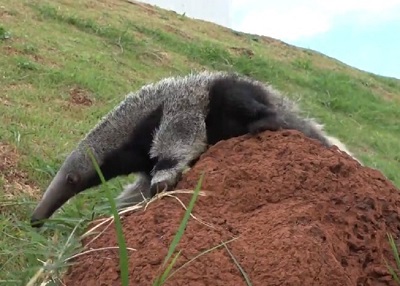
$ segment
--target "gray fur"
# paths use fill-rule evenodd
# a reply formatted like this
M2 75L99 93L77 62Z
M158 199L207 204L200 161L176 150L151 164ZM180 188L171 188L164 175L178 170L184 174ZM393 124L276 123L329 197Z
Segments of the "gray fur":
M134 183L126 185L123 190L116 199L116 202L118 209L135 205L145 200L150 199L150 194L151 178L144 174L138 174L136 179Z

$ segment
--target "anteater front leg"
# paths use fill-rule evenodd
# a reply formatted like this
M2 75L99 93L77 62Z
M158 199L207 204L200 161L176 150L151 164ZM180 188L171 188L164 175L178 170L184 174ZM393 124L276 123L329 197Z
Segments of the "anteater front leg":
M172 115L166 114L161 122L159 130L155 134L152 147L150 154L152 158L157 158L157 162L152 171L152 176L150 192L152 197L161 191L173 189L179 180L185 168L188 167L189 163L197 159L207 148L207 138L204 117L201 113L191 109L191 112L182 112Z
M150 198L150 183L151 179L150 175L144 173L140 173L136 175L136 181L131 184L124 186L124 190L120 193L116 199L117 207L119 209L137 204L145 200Z

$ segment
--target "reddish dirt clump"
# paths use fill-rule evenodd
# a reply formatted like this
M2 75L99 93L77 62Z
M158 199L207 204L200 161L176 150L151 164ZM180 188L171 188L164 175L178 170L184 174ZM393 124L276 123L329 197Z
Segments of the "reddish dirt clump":
M400 196L397 189L378 171L362 166L335 147L329 149L295 131L266 132L257 137L244 136L221 142L210 148L190 171L185 174L177 189L194 189L202 172L205 174L202 189L207 195L198 197L193 213L197 219L191 218L178 248L181 252L174 270L200 253L234 237L238 238L227 244L229 250L246 273L253 285L341 285L395 285L386 267L385 260L393 265L394 261L387 238L387 233L391 233L396 240L400 233ZM159 271L185 210L177 197L187 206L190 199L189 194L177 194L175 198L166 196L149 204L147 209L129 213L122 220L128 247L135 249L130 251L130 285L151 285ZM246 285L245 279L225 247L220 247L199 257L174 274L165 285ZM120 285L118 265L118 249L92 251L75 258L76 264L70 268L64 279L65 285ZM110 227L87 247L93 249L117 246L114 226ZM94 238L89 236L84 243Z
M74 87L69 90L70 98L71 103L78 105L92 106L93 102L88 93L84 90L78 87Z

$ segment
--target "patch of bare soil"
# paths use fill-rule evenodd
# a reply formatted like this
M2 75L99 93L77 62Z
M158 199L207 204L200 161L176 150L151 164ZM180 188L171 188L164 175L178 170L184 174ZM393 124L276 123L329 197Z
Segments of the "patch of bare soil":
M382 84L376 83L372 85L374 86L369 86L365 87L367 88L373 92L378 97L384 99L384 100L393 102L394 101L400 102L400 92L394 93L385 89L386 88L380 85Z
M138 1L132 0L126 0L126 2L127 2L141 8L141 10L147 14L148 15L153 16L158 14L158 13L154 8L152 5Z
M165 67L171 63L171 56L166 52L164 51L150 50L149 51L145 51L137 54L137 58L144 62L151 62L152 65L163 66Z
M165 25L164 27L165 31L175 34L179 36L184 39L189 40L193 40L193 37L189 35L190 34L184 32L183 30L178 28L171 25Z
M254 52L250 49L241 47L231 47L228 49L232 52L231 53L237 56L244 56L250 58L252 58L254 56Z
M11 102L7 99L9 98L4 97L6 98L0 98L0 104L4 105L5 106L11 106Z
M254 286L278 285L305 286L343 286L368 285L373 286L396 285L385 265L385 260L394 266L394 261L386 233L391 233L396 241L400 234L400 191L378 171L361 165L335 147L327 148L296 131L266 132L256 137L244 136L220 142L204 153L192 169L185 173L176 189L194 189L201 174L205 174L202 189L208 195L199 197L192 213L196 218L191 218L177 250L181 252L173 271L200 254L232 238L238 238L227 244L229 251L223 246L199 256L173 275L164 285L178 286L189 285L246 285L245 279L232 258L231 253ZM166 196L149 204L146 209L126 214L122 220L127 246L135 250L129 250L130 285L151 285L160 269L185 210L181 203L187 206L191 195L179 194L174 197ZM84 245L104 230L90 245L91 251L76 257L63 282L67 285L120 285L119 259L117 245L115 229L112 223L109 227L101 226L94 235L85 238Z
M20 51L15 48L14 48L11 46L3 46L3 50L6 55L11 56L20 54Z
M34 197L39 194L39 188L28 178L28 174L18 168L18 161L20 156L15 148L7 144L0 142L0 176L4 184L3 194L5 198L10 199L15 197L23 193L27 194Z
M90 106L93 104L93 101L89 92L79 87L75 86L69 90L69 94L70 98L69 102L75 105L79 105Z
M5 7L1 6L0 7L0 19L1 19L3 23L7 23L14 18L15 18L14 12L13 14L11 11L7 11Z
M34 62L35 62L44 66L53 67L60 67L59 63L57 63L46 58L38 54L34 53L25 52L11 45L7 45L2 47L3 53L9 56L23 55L25 57ZM19 39L15 40L15 39L12 40L15 42L20 41Z

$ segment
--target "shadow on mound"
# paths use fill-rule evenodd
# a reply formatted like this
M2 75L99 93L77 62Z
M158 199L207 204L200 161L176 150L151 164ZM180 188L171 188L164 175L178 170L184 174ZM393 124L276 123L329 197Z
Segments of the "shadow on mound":
M194 189L201 174L205 170L202 190L209 192L208 196L198 198L192 214L210 226L191 218L178 249L182 251L175 269L202 252L234 237L239 238L228 244L230 250L249 277L253 285L395 285L386 267L385 260L393 264L393 257L387 239L387 233L391 233L396 239L400 233L400 193L379 171L364 167L336 148L327 149L296 131L268 132L252 138L244 136L221 142L209 149L179 183L178 189ZM137 250L130 252L130 285L151 285L166 255L171 242L185 211L179 201L172 197L165 197L149 205L147 209L128 214L122 219L127 246ZM167 281L166 285L246 285L245 280L225 248L221 247L200 257L175 274ZM120 285L118 266L118 249L91 252L75 259L77 264L70 268L64 280L67 285ZM90 248L117 246L114 228L112 224L99 238L90 244ZM179 197L187 206L191 195L180 193Z

